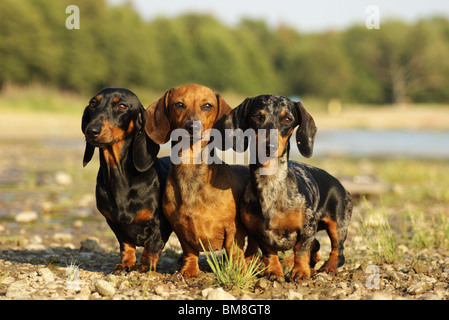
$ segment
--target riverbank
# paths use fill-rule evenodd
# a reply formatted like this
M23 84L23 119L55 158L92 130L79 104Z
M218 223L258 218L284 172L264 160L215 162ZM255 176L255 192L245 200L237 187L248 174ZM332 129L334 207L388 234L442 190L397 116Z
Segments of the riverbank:
M82 168L83 140L80 127L82 107L79 114L4 112L0 118L0 204L0 299L87 299L91 300L114 299L193 299L197 300L218 297L229 299L300 299L305 300L334 299L448 299L449 279L449 190L449 169L445 160L347 158L343 157L313 157L304 161L322 168L336 176L364 181L372 177L382 181L385 186L379 194L354 197L355 205L346 246L346 263L335 276L319 274L297 283L270 282L263 278L258 279L254 286L245 290L229 289L217 291L214 276L203 257L199 279L185 279L179 276L181 250L177 238L173 235L163 254L156 273L144 274L133 272L118 276L109 274L119 257L118 244L112 232L95 206L94 192L98 160L96 155L86 168ZM320 232L321 256L325 259L330 251L326 233ZM318 125L339 117L322 118L319 114L314 118ZM364 115L368 119L376 114L366 111ZM443 118L434 113L435 123Z

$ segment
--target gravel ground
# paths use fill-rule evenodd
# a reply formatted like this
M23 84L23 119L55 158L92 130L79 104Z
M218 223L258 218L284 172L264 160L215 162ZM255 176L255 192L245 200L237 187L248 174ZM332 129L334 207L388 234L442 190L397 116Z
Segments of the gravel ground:
M172 235L159 262L157 272L143 273L132 272L114 276L110 272L119 259L118 243L101 215L96 211L93 193L98 162L94 161L84 170L81 164L83 149L82 138L78 136L66 137L62 141L44 136L34 139L0 139L0 244L0 300L23 299L27 300L46 299L83 300L199 300L228 299L245 300L258 299L281 300L334 300L338 299L361 300L394 300L401 299L436 300L449 299L449 251L440 249L423 249L417 252L403 245L397 248L402 252L401 261L391 264L381 264L368 258L366 248L357 236L357 216L360 208L356 205L354 211L354 222L351 226L346 246L347 262L336 275L316 274L309 279L297 282L272 282L260 277L253 288L224 290L215 285L214 277L204 258L200 259L201 272L198 278L186 279L179 275L181 250L176 236ZM330 250L323 233L321 255L325 258Z
M165 251L158 266L158 272L154 272L141 274L135 271L119 275L109 274L119 257L117 249L94 238L87 238L81 241L81 247L73 245L76 241L73 237L69 243L62 238L52 242L42 241L34 234L22 234L21 239L29 239L27 244L20 248L14 245L7 249L2 248L0 263L0 299L45 299L98 300L102 299L123 300L145 299L152 300L171 299L175 300L232 299L316 300L320 299L379 300L414 299L434 300L449 299L449 255L435 250L428 250L419 253L430 263L422 261L417 262L410 258L403 259L400 263L379 265L375 264L353 262L345 264L336 275L318 273L310 279L293 283L287 282L281 283L268 281L264 278L259 278L254 287L245 292L237 289L226 291L214 286L214 278L203 258L201 262L202 270L198 278L184 279L177 271L180 267L178 260L179 254L171 249Z

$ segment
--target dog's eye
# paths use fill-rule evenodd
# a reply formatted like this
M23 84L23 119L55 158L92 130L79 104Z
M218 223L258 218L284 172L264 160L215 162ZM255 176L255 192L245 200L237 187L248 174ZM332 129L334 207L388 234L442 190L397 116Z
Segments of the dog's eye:
M286 124L290 124L293 120L292 118L288 117L284 117L282 120L283 123Z
M207 103L205 104L201 107L203 111L210 111L213 107L214 106L208 103Z
M93 101L90 101L89 106L93 109L95 109L97 104L95 100L91 100Z
M261 121L262 117L261 115L257 114L255 115L254 116L253 114L252 119L257 122Z
M119 110L123 110L127 109L127 105L126 105L122 103L118 105L117 106L118 111Z
M176 102L174 105L175 108L179 110L183 110L186 109L185 105L181 102Z

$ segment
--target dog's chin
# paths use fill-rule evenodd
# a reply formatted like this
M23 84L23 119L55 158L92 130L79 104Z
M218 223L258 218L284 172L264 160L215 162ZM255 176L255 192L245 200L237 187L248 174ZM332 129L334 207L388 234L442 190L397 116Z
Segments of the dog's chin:
M93 146L95 147L102 148L109 146L111 146L119 141L120 140L115 140L108 142L94 140L88 139L86 139L86 143L87 142Z

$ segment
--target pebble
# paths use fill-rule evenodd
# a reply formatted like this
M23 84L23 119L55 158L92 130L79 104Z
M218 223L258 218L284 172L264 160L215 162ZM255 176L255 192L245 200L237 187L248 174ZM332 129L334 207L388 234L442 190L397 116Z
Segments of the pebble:
M75 220L72 225L74 229L75 228L77 230L79 230L83 228L84 224L82 220Z
M270 283L266 278L261 278L256 282L255 287L257 289L263 290L267 289Z
M253 298L248 294L244 293L240 298L239 300L253 300Z
M288 294L287 292L287 299L290 300L303 300L303 295L300 293L292 290L289 290Z
M158 286L154 287L154 293L158 295L162 295L167 289L166 286L162 285L156 285Z
M81 240L81 244L80 251L85 252L94 252L98 250L99 248L99 241L97 238L91 237L82 241Z
M37 270L37 274L42 277L43 281L46 282L53 282L55 279L53 272L50 269L46 268L41 268Z
M407 293L415 295L424 293L429 287L429 285L427 282L423 281L418 281L407 289Z
M108 296L106 297L113 296L116 292L114 284L105 280L99 279L95 281L95 288L97 292L103 296Z
M367 300L392 300L392 295L387 293L379 292L375 292L367 296Z
M42 251L46 249L46 248L43 244L39 244L32 243L25 245L24 249L25 248L27 250L41 251L42 249Z
M58 232L53 235L52 238L54 241L65 242L70 242L73 238L72 234L64 232Z
M202 291L202 296L208 300L236 300L236 298L231 294L227 292L221 288L213 289L215 288L208 288L203 290Z
M15 221L21 223L28 223L37 221L38 217L38 213L35 211L23 211L15 215Z
M14 298L25 299L29 297L25 289L29 286L29 284L27 280L20 280L14 282L10 284L6 292L5 296L8 298Z
M54 177L57 184L61 186L67 186L72 184L72 179L71 175L65 172L59 171L57 172L56 172Z

